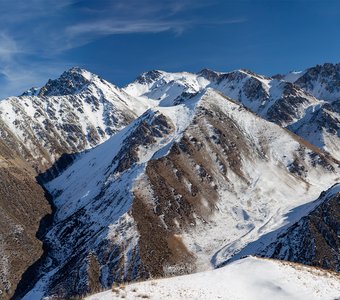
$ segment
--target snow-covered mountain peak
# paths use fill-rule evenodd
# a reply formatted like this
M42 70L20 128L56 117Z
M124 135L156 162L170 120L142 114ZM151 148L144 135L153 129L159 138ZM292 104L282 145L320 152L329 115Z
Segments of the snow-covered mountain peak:
M99 76L92 73L84 69L78 67L74 67L64 72L59 78L52 80L51 78L40 90L37 96L62 96L66 95L77 94L84 90L91 84L97 84L100 82L106 82L99 77Z
M147 98L159 102L161 106L170 106L179 103L195 94L208 88L212 88L233 99L241 103L249 109L265 118L284 126L289 124L300 118L303 114L307 106L312 105L319 101L305 91L289 82L275 79L257 74L247 70L237 70L225 73L217 72L208 69L204 69L196 74L183 72L175 73L169 73L161 71L151 71L150 75L156 72L156 76L149 76L150 81L135 81L124 88L125 92L137 97Z
M126 86L123 90L134 97L147 99L155 102L155 104L162 106L171 106L182 101L181 98L186 97L190 94L191 95L195 94L208 84L209 82L201 76L199 80L196 74L185 72L181 72L173 73L161 71L149 71L151 72L144 73L133 82Z
M205 68L195 74L197 74L197 76L202 77L210 81L216 81L221 73L207 68Z
M302 73L302 75L297 78L294 83L308 92L314 96L320 99L328 101L332 101L340 99L340 63L336 64L328 63L309 68Z
M159 70L153 70L142 73L141 75L136 78L135 82L137 82L141 84L149 84L155 81L161 77L164 72L163 72Z
M338 119L336 110L332 109L332 125L328 126L330 117L319 119L320 126L309 124L317 117L312 117L324 105L327 94L333 102L340 98L339 80L337 83L337 65L326 64L323 68L319 66L300 72L292 72L286 75L278 75L271 77L263 76L250 71L242 69L229 72L217 72L208 69L204 69L195 74L183 72L173 73L161 71L151 71L148 77L149 81L140 82L136 81L126 86L123 90L135 97L154 101L155 105L168 106L185 102L196 94L208 88L212 88L245 106L253 112L270 121L291 129L316 146L326 150L334 156L338 158L339 141L336 124ZM304 78L311 77L310 73L314 74L315 80L308 79L303 85ZM323 79L318 80L319 76L313 73L322 74ZM314 90L317 85L321 89ZM333 94L328 93L332 88ZM313 88L308 87L313 84ZM322 93L323 97L319 98Z
M33 87L27 90L19 96L37 96L39 94L40 88L38 87Z

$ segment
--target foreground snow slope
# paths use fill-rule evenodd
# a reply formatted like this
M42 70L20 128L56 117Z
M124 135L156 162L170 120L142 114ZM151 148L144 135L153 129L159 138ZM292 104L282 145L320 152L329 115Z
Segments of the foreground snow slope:
M267 260L251 257L237 261L225 267L210 271L184 276L165 279L148 281L129 285L124 288L115 288L111 291L101 293L90 296L85 300L104 300L119 299L123 298L128 299L139 299L143 298L152 299L225 299L232 300L236 299L253 300L274 299L305 300L321 299L323 300L340 298L340 276L321 270L300 265L272 260Z

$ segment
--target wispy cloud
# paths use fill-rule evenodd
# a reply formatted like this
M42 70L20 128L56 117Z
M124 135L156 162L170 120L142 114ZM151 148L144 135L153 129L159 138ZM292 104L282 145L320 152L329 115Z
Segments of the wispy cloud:
M182 31L189 23L181 21L174 21L152 20L123 20L119 21L110 20L98 21L81 23L67 27L65 31L66 35L70 38L75 38L79 36L84 34L92 36L92 38L103 35L121 34L138 33L154 33L172 30L176 31Z
M0 62L4 63L7 62L11 62L13 58L13 56L21 52L18 46L16 41L3 32L0 32Z
M168 31L173 31L176 35L181 34L186 30L196 26L205 26L229 24L233 24L246 22L246 18L240 18L236 19L216 20L183 20L179 19L171 20L144 19L134 20L111 20L113 19L102 20L80 23L65 28L65 35L63 38L68 41L64 46L63 50L83 45L103 36L138 33L156 33Z
M161 1L151 0L145 0L142 2L139 0L117 0L115 1L107 1L106 5L101 7L82 6L81 8L87 16L86 20L80 21L65 27L62 38L65 42L64 45L65 49L81 46L103 36L139 33L158 33L168 31L172 32L176 35L182 34L186 31L198 26L206 26L228 24L242 23L247 20L244 18L233 19L229 18L224 19L196 17L193 12L214 5L216 1L188 0L165 0ZM184 14L188 12L191 12L191 17Z

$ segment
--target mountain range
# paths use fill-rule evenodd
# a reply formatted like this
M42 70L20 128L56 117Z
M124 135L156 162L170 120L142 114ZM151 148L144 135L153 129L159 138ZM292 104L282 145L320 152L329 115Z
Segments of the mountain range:
M219 72L205 69L195 74L184 72L172 73L156 70L143 73L132 83L120 88L83 69L75 67L63 73L58 79L50 80L42 88L32 88L17 97L10 97L0 101L1 166L0 211L2 218L0 241L0 290L5 299L68 299L107 288L116 283L186 274L224 267L248 255L284 260L340 272L340 212L340 64L323 64L303 71L269 77L246 70Z

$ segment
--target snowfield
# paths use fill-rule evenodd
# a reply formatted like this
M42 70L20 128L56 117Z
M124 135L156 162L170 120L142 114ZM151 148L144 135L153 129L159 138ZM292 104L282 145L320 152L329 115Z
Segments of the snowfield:
M336 274L310 267L284 262L273 260L263 259L252 257L247 257L224 267L219 269L183 276L142 282L120 287L85 298L87 300L136 299L226 299L230 300L243 299L261 300L266 299L285 299L289 300L298 299L308 300L319 299L340 299L340 276Z

